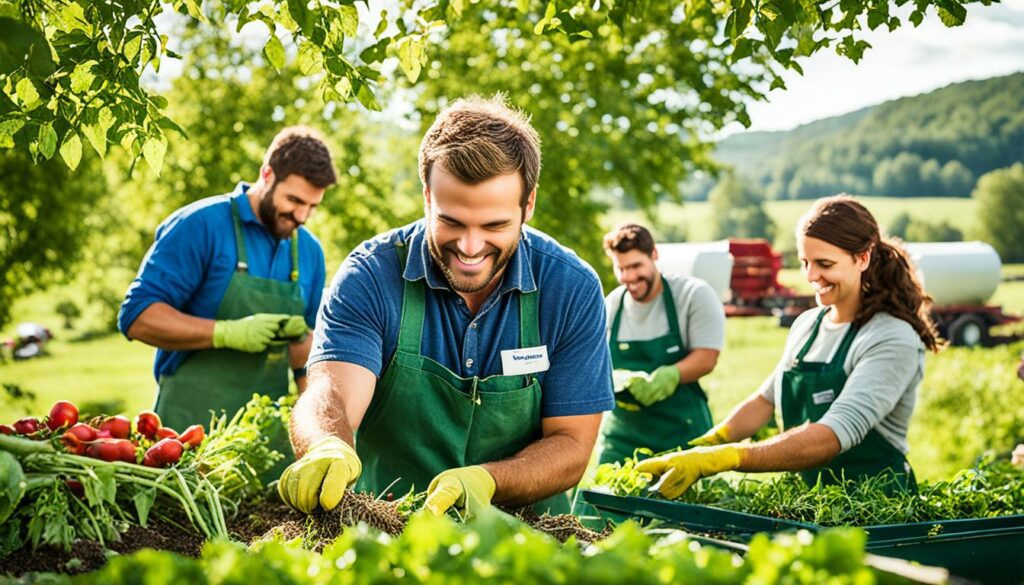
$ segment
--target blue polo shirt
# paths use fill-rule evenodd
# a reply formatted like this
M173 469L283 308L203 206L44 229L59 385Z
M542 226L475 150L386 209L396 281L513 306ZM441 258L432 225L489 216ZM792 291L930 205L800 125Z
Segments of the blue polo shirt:
M576 255L545 234L527 227L496 289L473 316L428 253L423 219L363 243L348 256L334 277L319 314L308 365L323 361L338 361L361 365L380 377L397 349L401 318L404 281L426 280L425 317L420 353L436 361L462 377L502 375L501 351L519 348L519 294L537 291L540 343L547 346L550 368L536 375L542 387L542 417L591 414L611 410L614 405L610 358L606 336L606 319L601 285L594 271ZM403 273L395 247L395 241L407 241L408 259Z
M138 316L153 303L163 302L188 315L205 318L215 318L230 281L235 272L238 258L231 211L232 200L237 199L247 256L249 275L288 282L291 270L291 239L279 240L268 231L253 211L245 195L249 185L240 183L232 193L203 199L176 210L157 228L154 242L147 253L119 311L118 327L125 335ZM305 227L299 226L299 283L305 303L305 318L310 327L314 325L325 282L325 259L320 243ZM174 373L190 352L157 349L154 367L155 378Z

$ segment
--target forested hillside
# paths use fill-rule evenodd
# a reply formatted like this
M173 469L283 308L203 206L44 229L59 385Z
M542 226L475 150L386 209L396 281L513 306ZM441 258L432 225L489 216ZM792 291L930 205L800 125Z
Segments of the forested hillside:
M927 94L899 99L841 116L814 122L787 132L758 132L735 135L721 142L716 152L717 159L732 166L762 189L769 199L792 199L813 198L841 192L895 196L968 196L982 174L1024 160L1024 72L1008 76L954 84ZM699 198L704 192L688 193Z

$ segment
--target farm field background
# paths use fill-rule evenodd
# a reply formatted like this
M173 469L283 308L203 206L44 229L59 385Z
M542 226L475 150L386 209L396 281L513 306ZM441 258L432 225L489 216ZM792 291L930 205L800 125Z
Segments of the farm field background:
M922 477L944 478L967 465L984 449L1006 450L1024 436L1024 385L1015 378L1014 371L1024 343L1009 346L975 349L951 348L926 358L926 376L910 430L911 462ZM0 363L0 384L14 384L37 395L34 411L41 411L57 400L70 400L78 404L103 403L130 413L153 407L156 391L152 370L154 349L138 342L130 342L118 334L94 335L89 333L90 321L82 318L71 331L62 329L54 308L59 298L75 298L76 291L60 287L20 300L14 307L15 320L44 323L58 336L47 346L52 356L37 361ZM726 329L726 346L715 372L702 381L709 395L715 420L721 420L731 408L756 389L776 364L787 330L778 327L774 318L729 319ZM883 224L905 210L933 221L949 221L969 234L974 217L972 200L936 198L914 199L864 198L868 206ZM697 228L707 225L710 208L706 203L688 203L684 206L663 204L663 218L679 217L695 240L705 239ZM1013 314L1024 315L1024 281L1002 282L990 302ZM808 201L770 202L769 211L779 225L792 225L809 205ZM806 293L810 290L798 269L784 269L781 276L782 283ZM0 420L8 422L28 413L26 406L0 401ZM1005 264L1004 277L1024 275L1024 264ZM966 438L953 450L945 438L953 433ZM0 340L13 335L13 325L0 332ZM615 221L627 218L629 213L616 214ZM1010 329L1024 332L1022 323Z

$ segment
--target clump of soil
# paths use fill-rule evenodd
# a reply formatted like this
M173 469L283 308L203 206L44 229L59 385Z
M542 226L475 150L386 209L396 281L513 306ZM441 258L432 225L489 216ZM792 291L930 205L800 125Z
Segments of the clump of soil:
M318 510L308 516L296 512L284 517L284 521L272 526L261 535L248 542L268 540L276 536L288 540L300 537L304 538L312 550L319 551L332 542L348 527L363 522L391 535L397 535L404 530L406 519L398 512L396 503L378 500L369 494L346 492L339 506L331 511Z
M184 530L167 522L151 521L147 527L132 526L122 535L120 542L106 542L108 552L96 541L76 540L69 551L54 546L44 545L34 550L26 546L5 557L0 558L0 575L19 575L32 572L44 572L74 574L97 570L106 563L109 554L128 554L147 548L166 550L193 557L199 557L204 541L202 536L189 530Z
M548 534L564 544L571 537L575 537L579 545L583 547L608 537L611 533L611 527L608 523L600 533L582 525L579 518L571 514L550 515L546 514L538 515L530 507L526 507L507 511L518 519L529 525L534 529Z

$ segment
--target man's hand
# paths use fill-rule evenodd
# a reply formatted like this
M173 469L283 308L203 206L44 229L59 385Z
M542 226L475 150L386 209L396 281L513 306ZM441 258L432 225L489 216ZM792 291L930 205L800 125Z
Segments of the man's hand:
M482 466L470 466L447 470L437 475L428 486L425 508L436 516L444 515L450 507L457 507L465 520L481 509L490 506L496 487L493 477Z
M699 448L660 456L641 461L635 468L638 472L649 473L661 480L649 489L657 489L666 499L675 499L683 493L699 479L725 471L736 469L741 464L742 448L731 444L712 447Z
M659 367L646 378L630 385L629 390L639 402L645 406L649 406L665 399L672 395L678 387L680 378L680 373L678 368L673 364Z
M276 334L276 338L292 340L301 338L309 331L304 316L300 315L293 315L284 320Z
M703 435L688 442L689 446L714 446L732 442L730 438L730 427L724 422L713 427Z
M613 383L615 392L619 392L625 390L629 390L633 384L646 380L647 376L644 372L633 371L624 369L615 369L613 372Z
M1024 468L1024 443L1018 444L1012 454L1011 461L1013 465Z
M290 465L282 474L278 484L278 492L282 500L291 507L308 514L314 510L318 503L324 510L331 510L339 504L346 489L357 480L361 472L361 463L354 449L340 438L328 435L319 440L311 446L305 455Z
M251 353L261 352L266 348L277 333L282 322L289 319L289 315L260 313L242 319L232 320L219 320L214 323L212 342L214 349L226 348Z

